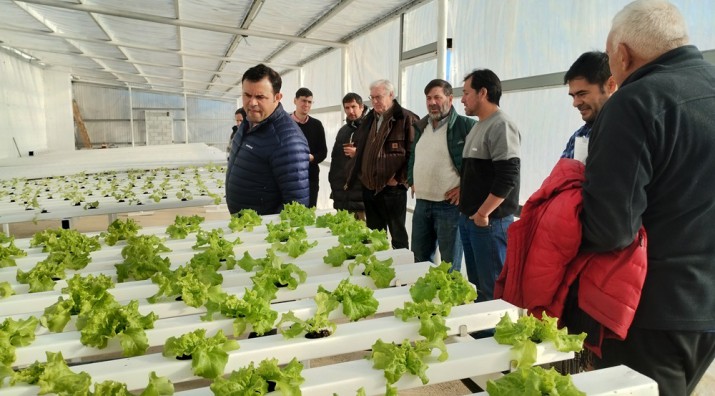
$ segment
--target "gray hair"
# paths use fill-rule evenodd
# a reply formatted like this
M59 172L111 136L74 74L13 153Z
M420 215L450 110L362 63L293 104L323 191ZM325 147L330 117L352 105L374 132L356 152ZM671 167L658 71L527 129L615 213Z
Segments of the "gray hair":
M624 43L636 54L649 61L673 49L680 47L689 43L686 22L677 7L665 0L636 0L626 6L614 16L609 37L611 47L615 50L619 43Z
M394 87L394 86L389 80L385 79L379 79L381 80L377 80L370 84L370 91L374 88L380 87L384 87L385 91L390 95L395 96Z

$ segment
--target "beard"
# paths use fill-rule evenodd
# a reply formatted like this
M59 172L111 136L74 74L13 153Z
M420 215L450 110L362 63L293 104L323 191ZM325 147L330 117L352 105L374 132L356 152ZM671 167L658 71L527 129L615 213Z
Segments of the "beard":
M439 108L431 108L428 114L430 119L434 121L438 121L442 119L448 115L450 110L444 111L444 109ZM438 111L437 113L433 111Z

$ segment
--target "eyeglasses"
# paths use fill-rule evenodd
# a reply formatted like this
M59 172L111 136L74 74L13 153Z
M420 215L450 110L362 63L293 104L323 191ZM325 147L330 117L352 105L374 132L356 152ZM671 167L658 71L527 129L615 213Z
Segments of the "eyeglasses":
M378 95L376 96L368 96L368 99L372 101L380 101L386 96L382 95Z

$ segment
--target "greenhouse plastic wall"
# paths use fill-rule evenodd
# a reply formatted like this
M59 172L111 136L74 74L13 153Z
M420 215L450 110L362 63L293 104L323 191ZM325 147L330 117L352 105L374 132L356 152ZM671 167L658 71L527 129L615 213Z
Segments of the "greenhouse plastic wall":
M449 79L455 88L461 88L464 74L476 68L491 68L504 81L565 71L582 52L603 49L612 18L629 0L593 0L493 1L449 0L446 30L453 41ZM401 19L395 18L349 41L347 51L347 88L368 99L370 82L385 77L403 89L397 92L400 102L419 115L425 115L423 86L437 75L433 59L410 65L400 64L400 52L418 48L436 41L436 1L429 1L406 13L403 20L404 37L400 38ZM565 86L560 84L532 90L505 92L501 104L503 109L514 118L522 133L522 203L538 187L555 162L567 138L583 122L573 108ZM24 152L30 146L48 149L48 134L58 134L54 124L51 128L44 117L37 117L55 106L48 105L49 95L44 85L42 69L5 54L0 54L0 101L7 105L0 108L0 118L4 123L0 133L0 158L17 156L12 140L14 135ZM218 102L197 106L195 116L191 97L185 105L183 96L157 93L148 94L134 91L135 142L141 145L143 129L139 110L156 105L175 110L175 141L185 141L186 128L183 119L188 118L189 142L202 141L224 147L232 125L236 102ZM300 70L284 71L284 105L287 111L293 111L292 99L296 89L303 84L315 92L314 116L324 122L328 147L343 122L342 113L334 110L341 104L343 58L341 50L334 50L303 65ZM116 119L129 120L128 93L123 89L97 96L86 90L92 100L80 99L80 84L74 83L72 89L88 124L92 141L126 143L131 141L127 121L117 123ZM715 49L715 3L696 0L673 0L686 18L692 43L704 51ZM253 51L260 51L262 38L248 38ZM309 46L295 45L285 51L309 51ZM95 115L95 107L102 107L111 115ZM459 97L455 97L455 109L464 112ZM319 0L311 0L311 4L319 5ZM188 114L182 114L188 105Z
M183 95L132 90L132 109L130 109L128 89L75 82L72 86L74 97L77 101L94 147L105 145L109 147L126 147L132 145L132 131L130 117L131 112L134 126L134 145L146 145L146 131L143 114L147 110L163 110L171 113L174 120L173 143L186 143L186 131L185 122L188 117L188 143L202 142L223 149L227 146L234 120L235 104L233 100L221 101L212 99L188 96L185 104Z
M42 69L1 51L0 52L0 104L0 121L2 125L0 129L0 158L15 158L28 155L28 151L47 150L47 142L46 121L44 115L45 107Z

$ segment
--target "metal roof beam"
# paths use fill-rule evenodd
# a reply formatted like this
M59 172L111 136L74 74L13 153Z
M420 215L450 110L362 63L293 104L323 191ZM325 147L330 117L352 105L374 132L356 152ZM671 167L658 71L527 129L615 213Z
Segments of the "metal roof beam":
M206 81L191 80L186 78L176 79L176 78L158 75L147 74L142 72L135 73L116 70L112 70L111 68L97 69L93 69L76 66L66 65L58 65L61 66L69 67L73 69L81 69L93 71L102 71L113 74L119 79L121 79L118 75L124 75L137 76L142 77L146 79L157 79L175 81L180 81L186 83L205 84ZM235 85L227 84L217 83L213 85L235 88Z
M302 31L297 34L298 37L305 37L313 31L323 25L348 6L355 1L353 0L342 0L340 3L333 7L327 12L325 13ZM266 58L266 63L277 57L282 52L286 50L296 42L288 42L276 50Z
M270 63L255 59L235 59L228 57L215 55L206 53L167 49L162 47L148 45L126 44L121 43L111 40L102 40L70 35L58 32L44 31L33 29L26 29L4 26L0 26L0 31L8 31L59 38L67 40L109 45L133 49L147 50L156 52L176 54L182 56L188 56L215 60L252 65L263 63L271 67L292 69L299 68L299 65L294 65L282 63ZM208 70L201 70L193 69L199 71L212 72ZM120 58L111 58L118 60Z
M348 44L350 40L378 27L387 22L414 8L427 1L428 0L414 0L395 9L384 16L367 25L365 25L341 38L340 42ZM302 66L332 51L330 48L318 52L311 56L306 58L300 62L299 66ZM399 40L403 40L401 36Z
M47 53L65 55L69 55L85 57L96 62L96 60L106 60L123 62L132 65L139 65L159 67L161 68L172 67L187 71L195 71L197 72L212 73L206 70L187 67L179 67L172 65L154 63L138 61L131 61L126 59L101 56L95 56L77 52L73 52L69 53L58 50L50 50L42 48L37 48L25 46L7 46L19 50L43 52ZM227 77L231 77L240 78L243 74L225 72L219 73ZM94 70L106 70L108 67L97 64L99 68L93 69L82 67L83 69ZM61 66L66 66L68 65L58 63L52 64L48 63L48 66L58 65ZM207 81L203 81L200 83L204 83Z
M84 12L113 16L122 18L133 19L156 23L202 30L233 34L235 35L252 36L278 40L300 42L308 44L337 48L341 48L347 45L343 43L325 40L304 38L294 36L254 30L236 28L220 25L183 20L141 13L126 11L119 11L96 6L82 4L70 3L58 0L17 0L17 1L31 4L35 4Z
M254 0L248 10L241 23L240 28L244 29L248 29L260 11L265 1L266 0ZM241 35L234 35L224 56L228 58L232 56L241 40L245 37ZM228 62L222 60L216 70L218 72L212 78L210 82L207 86L209 90L211 86L219 77L219 73L224 69ZM262 62L255 62L256 64Z
M108 86L120 88L126 88L130 85L132 90L154 92L158 92L174 94L185 94L188 96L197 96L207 98L213 98L229 100L235 100L235 97L218 94L215 92L209 92L198 89L193 89L185 90L181 88L173 87L161 86L150 84L140 84L128 82L116 81L112 80L110 81L94 78L88 78L77 81L78 83L96 85Z

